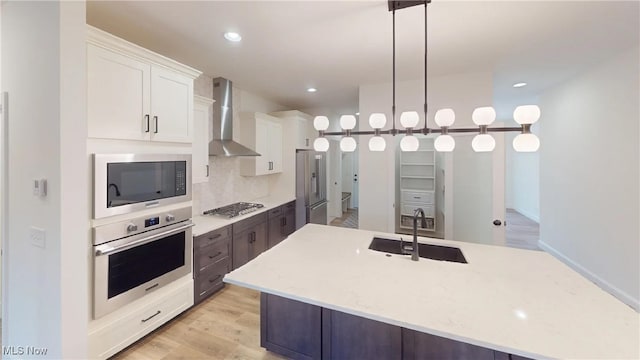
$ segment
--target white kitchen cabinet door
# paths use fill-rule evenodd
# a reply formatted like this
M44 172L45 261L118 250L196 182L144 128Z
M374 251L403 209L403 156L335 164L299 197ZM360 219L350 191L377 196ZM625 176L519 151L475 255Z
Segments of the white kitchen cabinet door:
M191 143L193 139L193 80L175 72L154 66L151 70L151 109L152 119L151 124L152 140L157 141Z
M255 143L255 151L262 155L255 158L255 175L263 175L268 174L270 170L270 166L269 135L269 131L270 123L266 120L257 118L255 128L256 126Z
M271 168L269 173L281 173L283 168L282 164L283 158L283 133L282 124L274 122L270 122L268 132L269 151L271 164Z
M211 121L210 117L212 104L214 100L199 96L194 96L194 106L193 127L194 129L192 163L192 175L193 183L200 183L207 182L209 177L209 143L212 137Z
M263 113L251 113L243 112L241 115L241 143L246 146L258 152L261 156L242 157L241 162L240 174L244 176L257 176L278 173L282 173L282 126L277 118Z
M94 138L145 140L150 139L150 86L151 66L135 59L88 43L87 48L87 67L88 115L88 136Z

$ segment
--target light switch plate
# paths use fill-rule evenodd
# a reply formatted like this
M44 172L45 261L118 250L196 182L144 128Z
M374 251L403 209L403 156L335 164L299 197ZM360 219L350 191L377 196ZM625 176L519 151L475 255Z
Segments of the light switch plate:
M31 244L37 247L44 248L45 248L45 231L46 230L32 226L30 228L30 235L29 233Z

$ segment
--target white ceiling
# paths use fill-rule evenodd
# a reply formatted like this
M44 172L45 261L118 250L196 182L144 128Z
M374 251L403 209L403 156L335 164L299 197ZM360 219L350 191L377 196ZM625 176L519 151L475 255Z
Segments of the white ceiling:
M89 1L87 5L87 23L196 68L210 75L229 78L238 86L293 109L332 108L337 113L357 112L358 85L391 81L391 17L386 1L325 1ZM497 104L515 104L534 97L542 90L564 80L618 52L637 46L640 41L640 3L636 1L467 1L433 0L428 9L429 76L488 70L494 74L494 96ZM397 80L423 78L424 30L424 6L400 10L396 13L397 45ZM221 35L230 30L242 33L243 41L238 44L228 43ZM517 90L510 86L519 81L529 82L529 86ZM319 89L315 94L305 92L310 85Z

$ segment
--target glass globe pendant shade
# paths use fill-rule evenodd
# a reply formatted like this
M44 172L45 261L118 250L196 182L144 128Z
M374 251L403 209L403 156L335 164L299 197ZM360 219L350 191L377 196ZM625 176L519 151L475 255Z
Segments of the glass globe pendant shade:
M329 125L329 119L325 116L316 116L313 123L314 127L317 131L324 131L328 129Z
M340 125L342 129L347 130L351 130L355 128L356 123L356 119L354 115L342 115L340 118Z
M382 113L372 113L369 118L369 123L372 129L382 129L386 124L386 116Z
M406 112L402 112L400 119L400 121L401 125L405 128L415 128L417 125L419 121L419 116L417 112L413 111L410 111Z
M434 116L434 120L439 127L449 127L454 123L455 119L455 114L453 110L448 108L446 109L441 109L436 112Z
M380 152L385 150L386 146L386 142L384 138L380 136L373 136L369 141L369 150L373 152Z
M474 110L472 114L472 119L475 124L480 126L485 125L489 125L495 121L496 117L496 113L493 107L479 107Z
M496 145L495 139L491 135L487 134L480 134L476 135L472 141L472 147L475 152L490 152L494 150Z
M518 106L514 111L513 115L516 122L521 125L526 124L532 124L538 121L540 117L540 108L536 105L525 105L521 106Z
M329 142L326 138L322 137L321 137L314 139L314 143L313 146L315 151L324 152L326 152L329 148Z
M419 146L419 141L415 136L411 135L407 135L402 138L400 143L400 147L402 151L407 152L413 152L418 150Z
M513 147L515 151L522 152L534 152L538 150L540 145L540 141L536 135L531 133L527 133L525 134L520 134L514 138L513 143Z
M344 152L351 152L355 151L357 144L354 138L352 137L345 137L341 139L340 144L340 149Z
M454 150L455 146L455 142L454 138L450 135L440 135L435 139L434 143L434 147L436 151L443 152L450 152Z

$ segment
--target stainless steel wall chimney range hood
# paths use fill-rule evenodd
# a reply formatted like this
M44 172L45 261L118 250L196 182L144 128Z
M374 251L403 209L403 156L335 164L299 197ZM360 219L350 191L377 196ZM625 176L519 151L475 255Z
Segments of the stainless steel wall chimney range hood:
M260 156L260 154L238 143L233 141L233 117L232 94L232 84L230 80L221 77L213 79L213 97L215 101L213 108L213 139L209 144L209 156Z

